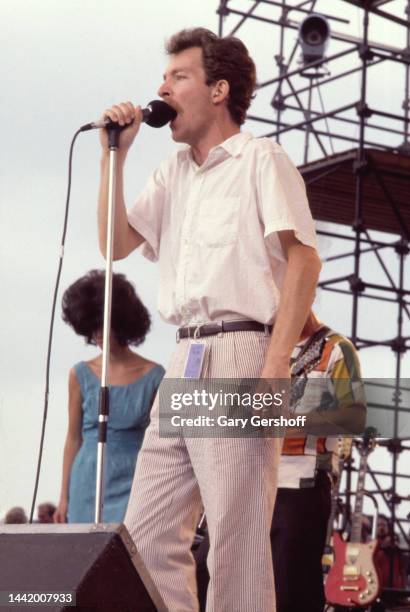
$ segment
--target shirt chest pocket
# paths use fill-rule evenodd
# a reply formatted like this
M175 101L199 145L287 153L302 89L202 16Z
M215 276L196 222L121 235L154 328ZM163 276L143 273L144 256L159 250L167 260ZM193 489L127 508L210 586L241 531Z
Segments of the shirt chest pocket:
M212 247L219 247L232 244L237 241L239 230L240 200L239 196L207 198L201 200L200 205L198 219L197 230L198 243L203 246Z

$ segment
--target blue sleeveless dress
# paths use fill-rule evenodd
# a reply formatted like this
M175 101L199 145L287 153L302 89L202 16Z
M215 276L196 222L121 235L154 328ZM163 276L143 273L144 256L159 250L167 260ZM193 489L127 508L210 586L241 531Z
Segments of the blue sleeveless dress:
M105 458L104 501L102 522L122 522L126 509L134 474L137 456L143 441L145 430L149 422L149 414L157 390L165 372L162 366L156 365L142 377L127 385L110 385L110 407ZM98 430L98 417L100 381L84 361L74 365L83 400L82 444L72 465L69 488L68 523L94 523Z

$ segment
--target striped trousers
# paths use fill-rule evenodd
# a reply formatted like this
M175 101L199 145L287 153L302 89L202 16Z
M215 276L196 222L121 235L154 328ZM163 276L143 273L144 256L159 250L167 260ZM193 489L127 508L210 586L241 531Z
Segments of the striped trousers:
M277 482L277 472L282 440L269 438L190 438L182 436L174 438L161 437L159 430L159 403L157 395L151 414L151 418L138 459L128 507L124 521L155 584L170 612L195 612L199 610L195 577L195 568L191 547L197 523L203 507L206 514L210 540L210 549L207 562L210 576L206 612L276 612L270 532ZM259 378L270 339L261 332L239 332L201 338L206 345L206 356L202 371L205 378ZM178 343L165 378L179 378L183 375L185 362L190 341L185 339Z

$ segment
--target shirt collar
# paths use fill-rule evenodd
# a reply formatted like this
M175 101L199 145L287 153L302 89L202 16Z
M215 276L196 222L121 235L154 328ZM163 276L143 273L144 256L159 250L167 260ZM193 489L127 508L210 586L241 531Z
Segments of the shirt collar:
M239 132L212 149L210 150L212 151L218 148L222 148L226 150L231 156L236 157L240 155L242 151L245 146L253 137L249 132Z
M231 157L238 157L242 152L247 143L254 137L250 132L240 132L235 134L210 150L207 159L209 159L213 152L222 149L226 151ZM191 148L189 145L185 145L178 150L178 158L192 158L191 152Z

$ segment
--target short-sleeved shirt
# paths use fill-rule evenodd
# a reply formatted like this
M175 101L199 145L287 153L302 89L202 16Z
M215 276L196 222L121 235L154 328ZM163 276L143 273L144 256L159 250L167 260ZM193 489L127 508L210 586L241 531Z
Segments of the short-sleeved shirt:
M315 229L307 200L305 186L301 175L280 146L267 138L254 138L250 133L238 133L211 149L206 160L199 166L193 159L190 147L186 146L176 151L153 173L134 206L128 212L129 223L144 239L142 253L152 261L158 260L160 268L159 311L164 320L179 325L197 325L211 321L251 319L270 325L275 319L286 263L277 232L283 230L293 230L299 241L316 249Z
M323 397L328 392L336 401L338 409L345 405L359 404L365 406L364 390L361 378L360 367L356 349L350 341L342 335L330 330L326 336L326 340L320 360L308 374L307 379L314 380L313 397L302 397L295 412L305 413L314 410L320 409L322 398L317 396L318 390ZM314 486L315 476L318 470L323 470L329 473L333 480L338 476L338 455L339 439L335 437L320 437L312 435L308 435L299 438L285 437L279 466L278 481L278 486L282 488L308 488ZM305 343L297 344L292 354L293 361L297 358Z

